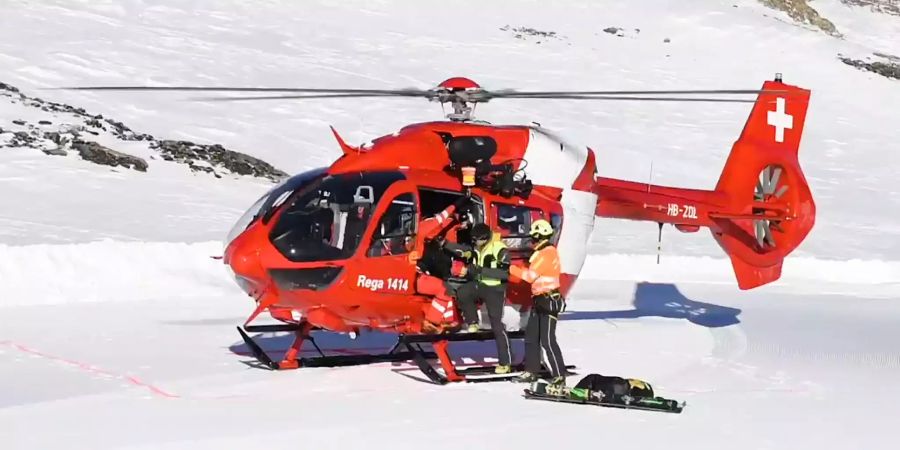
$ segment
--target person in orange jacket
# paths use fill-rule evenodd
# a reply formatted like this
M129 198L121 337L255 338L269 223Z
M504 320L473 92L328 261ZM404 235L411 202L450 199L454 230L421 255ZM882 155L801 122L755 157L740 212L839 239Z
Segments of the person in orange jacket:
M537 380L541 364L541 348L545 351L552 377L551 384L555 387L565 386L566 366L556 338L556 331L559 314L565 309L565 301L560 292L560 282L561 268L558 250L550 241L554 231L550 223L540 218L532 224L529 234L533 243L534 252L530 258L528 267L514 265L510 267L510 276L514 279L520 279L530 284L533 304L526 330L525 345L525 372L515 381L532 382Z
M446 267L438 261L438 255L429 252L440 252L443 247L443 234L455 221L455 213L469 198L461 197L458 201L431 217L421 222L419 228L419 232L427 243L423 255L413 255L412 259L416 260L417 277L416 282L416 291L433 297L432 302L424 308L425 321L422 325L426 332L441 332L445 326L451 326L458 321L457 309L453 298L448 291L445 279L450 275L451 267ZM436 246L429 241L435 241Z

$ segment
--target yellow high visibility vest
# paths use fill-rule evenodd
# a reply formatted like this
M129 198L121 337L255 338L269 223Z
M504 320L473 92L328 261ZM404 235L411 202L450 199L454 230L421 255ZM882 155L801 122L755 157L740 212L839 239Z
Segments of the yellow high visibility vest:
M498 268L500 251L508 247L499 239L493 239L482 249L475 249L476 257L476 264L483 268ZM501 284L501 280L493 278L487 278L479 276L479 282L489 286L497 286ZM493 258L489 266L485 266L485 260L488 255L492 255Z

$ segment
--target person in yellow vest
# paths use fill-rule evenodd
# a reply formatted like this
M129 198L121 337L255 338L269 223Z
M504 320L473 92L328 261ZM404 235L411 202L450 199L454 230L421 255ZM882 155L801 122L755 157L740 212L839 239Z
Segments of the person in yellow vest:
M503 374L510 373L512 356L508 337L502 319L509 276L509 259L507 247L500 239L499 234L493 232L487 224L477 223L471 228L471 239L474 245L472 262L466 266L460 275L464 276L469 280L457 289L457 298L463 320L467 325L465 332L478 332L479 328L476 301L481 299L486 307L497 347L499 363L494 373Z
M565 308L565 302L559 290L560 286L561 265L558 250L551 242L554 231L550 223L540 218L532 224L529 234L533 243L534 252L530 258L528 268L515 265L510 268L511 279L520 279L530 284L533 304L527 325L525 341L525 372L516 380L522 382L532 382L537 380L541 362L541 348L545 351L552 377L551 385L555 387L565 386L566 367L556 337L556 328L559 315Z

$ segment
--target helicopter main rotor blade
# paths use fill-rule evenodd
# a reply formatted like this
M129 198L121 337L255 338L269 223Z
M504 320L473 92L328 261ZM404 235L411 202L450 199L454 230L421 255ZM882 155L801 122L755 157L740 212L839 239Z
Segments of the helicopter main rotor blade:
M754 100L740 99L704 98L680 98L658 97L639 97L617 96L551 96L539 97L535 96L533 97L522 97L522 99L564 99L587 100L627 100L650 101L695 102L721 102L754 103ZM263 96L221 97L204 97L191 99L202 101L241 101L264 100L295 100L310 99L333 98L352 98L375 97L385 98L390 97L395 97L395 95L385 94L323 94L319 95L311 94L309 95L285 95Z
M341 98L353 98L376 97L384 98L397 97L397 95L381 94L370 94L350 93L342 94L337 93L333 94L320 94L298 95L283 95L261 96L240 96L230 97L226 96L218 97L197 97L188 99L195 101L210 101L214 102L223 101L243 101L266 100L287 100Z
M505 98L518 99L560 99L583 100L628 100L738 103L754 103L754 100L748 100L726 98L688 97L642 97L649 94L668 95L706 94L710 95L727 94L731 95L744 94L779 93L785 91L759 90L685 90L633 91L526 91L519 92L510 90L496 91L479 90L456 92L437 90L405 89L360 89L302 88L242 87L183 86L74 86L50 89L61 90L100 91L162 91L185 92L227 92L284 93L286 95L277 95L238 97L202 98L208 101L238 101L261 100L372 97L417 97L433 99L449 100L453 98L473 103Z
M434 95L434 90L410 89L369 89L347 88L311 88L245 87L181 86L71 86L67 87L51 88L57 90L112 91L194 91L201 92L205 91L216 92L280 92L303 93L335 93L339 94L348 93L398 95L405 96ZM680 95L703 94L748 94L771 93L787 93L787 91L771 90L638 90L632 91L620 90L598 91L528 91L500 90L496 91L482 90L482 94L492 98L509 97L583 96L634 95Z
M518 99L555 99L590 100L625 100L648 101L694 102L711 102L734 103L755 103L755 100L747 99L715 98L692 97L690 98L668 97L643 97L621 96L593 96L567 95L549 96L508 97Z
M495 97L530 97L534 96L538 97L555 96L590 96L599 95L603 96L612 95L669 95L714 94L749 94L772 93L786 93L789 91L773 90L760 90L755 90L648 90L626 91L622 90L612 91L503 91L492 92L488 94Z
M68 87L50 88L56 90L104 91L172 91L195 92L283 92L306 93L357 94L374 94L408 96L420 96L431 95L431 91L416 89L341 89L319 88L280 88L258 87L222 87L200 86L72 86Z

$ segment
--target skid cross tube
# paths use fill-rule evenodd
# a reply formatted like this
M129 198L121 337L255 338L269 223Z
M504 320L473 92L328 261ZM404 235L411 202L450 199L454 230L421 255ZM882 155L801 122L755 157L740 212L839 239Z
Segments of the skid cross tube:
M385 354L326 355L316 343L309 326L285 324L286 325L269 325L247 326L247 331L260 332L290 331L296 333L295 341L281 362L273 361L268 355L241 327L237 327L239 333L252 354L262 367L272 370L294 369L302 367L338 367L370 364L384 362L397 362L412 361L432 383L443 385L452 382L478 382L507 381L516 377L515 373L525 370L523 364L514 364L512 374L493 375L494 366L482 366L457 369L449 354L449 342L493 341L494 336L492 331L481 331L470 333L420 334L399 335L397 343ZM320 356L306 358L297 356L301 346L305 341L310 341ZM509 339L524 339L524 329L507 333ZM439 372L428 360L439 360L443 373ZM421 345L430 343L435 351L426 351ZM547 376L550 372L544 368L538 375ZM575 366L570 365L565 367L569 375Z
M479 332L465 333L426 334L402 335L400 339L404 342L413 343L432 343L442 341L456 342L463 341L477 341L494 340L494 335L492 331L477 331ZM523 339L525 334L523 330L507 332L508 339Z
M413 360L421 371L434 383L442 385L451 382L482 382L509 381L517 377L517 373L524 370L524 363L513 365L511 373L494 375L494 366L480 366L457 369L449 353L448 344L452 342L486 341L495 339L493 331L479 331L471 333L462 333L421 335L402 335L399 340L411 351L415 353L422 350L417 344L422 343L432 343L434 349L444 374L439 373L424 357L418 357ZM508 339L525 339L525 330L507 332ZM551 373L545 366L537 375L541 377L548 377ZM566 375L575 374L570 370L575 369L575 365L566 365Z
M241 327L237 327L239 333L253 356L263 367L271 370L292 369L303 367L334 367L362 365L384 362L400 362L414 360L417 355L425 359L434 359L438 357L434 352L424 351L420 348L398 351L402 344L400 340L388 353L378 354L332 355L326 355L316 343L311 333L303 333L303 327L290 325L280 326L262 326L248 327L248 331L260 331L264 332L281 331L292 331L299 334L284 360L279 363L274 361ZM307 341L311 343L320 356L306 358L296 356L302 343Z

